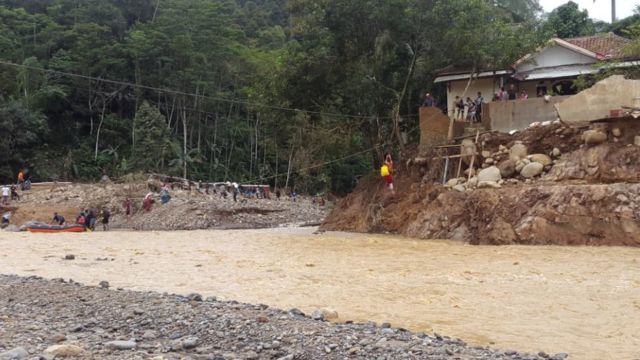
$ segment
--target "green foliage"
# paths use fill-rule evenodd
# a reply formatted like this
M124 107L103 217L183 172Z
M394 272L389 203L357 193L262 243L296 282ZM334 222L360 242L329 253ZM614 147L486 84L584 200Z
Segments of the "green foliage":
M557 8L551 12L543 27L544 32L550 36L555 36L561 38L570 38L593 35L595 34L595 28L593 20L589 18L588 12L585 10L581 11L576 3L570 0L569 2Z
M11 101L0 107L0 165L0 176L6 180L14 179L16 172L24 168L29 168L31 160L38 150L37 147L43 140L47 132L46 119L39 113L30 111L25 105L17 101Z
M5 152L1 179L7 180L18 167L29 165L40 179L98 179L101 175L122 176L130 172L150 171L184 175L197 180L262 182L303 192L334 192L343 194L351 190L358 178L375 168L383 146L399 150L400 131L415 141L417 134L417 108L426 87L430 87L437 71L446 67L481 70L507 66L546 40L540 28L554 31L565 18L582 33L589 20L568 5L556 10L545 26L538 18L541 9L537 0L84 0L0 0L0 60L25 66L0 66L0 107L9 112L3 124L9 128L28 124L38 130L26 137L39 140L22 142Z
M157 108L153 107L145 100L138 110L134 120L133 165L138 171L155 172L163 172L174 155L172 152L174 143L171 140L170 134L166 124L166 119ZM120 160L112 157L115 165Z

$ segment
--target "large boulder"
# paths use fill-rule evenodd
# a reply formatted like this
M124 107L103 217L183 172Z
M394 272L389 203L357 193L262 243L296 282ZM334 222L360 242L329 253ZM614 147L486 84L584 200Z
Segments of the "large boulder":
M491 166L489 167L484 169L479 172L478 177L478 181L481 182L496 182L496 183L502 179L501 172L499 168L495 166Z
M526 158L528 154L528 149L526 145L519 141L515 141L517 142L511 147L510 152L509 158L512 160L517 161Z
M528 164L522 169L522 170L520 174L524 177L528 179L534 178L542 173L544 169L544 165L540 163L536 162L532 162Z
M477 147L474 141L470 139L464 139L461 143L461 155L463 155L462 159L467 165L471 163L471 159L477 154Z
M547 155L543 154L534 154L529 157L532 162L536 162L542 164L543 166L547 166L552 164L553 163L551 158Z
M585 144L593 146L594 145L598 145L604 143L607 139L607 134L599 130L587 130L582 134L582 138L585 143Z
M508 178L513 176L516 172L516 161L510 159L502 162L498 165L502 178Z

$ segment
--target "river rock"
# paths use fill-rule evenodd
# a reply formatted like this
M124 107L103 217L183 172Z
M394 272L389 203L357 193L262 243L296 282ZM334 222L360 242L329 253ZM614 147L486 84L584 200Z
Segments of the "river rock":
M593 146L594 145L598 145L604 143L607 139L607 134L599 130L588 130L583 133L582 138L585 143L585 144Z
M634 139L634 145L640 147L640 136L635 136Z
M477 147L474 141L470 139L464 139L461 143L461 154L463 155L462 159L466 164L470 164L472 157L474 157L477 153Z
M478 183L478 187L479 189L486 188L492 188L497 189L501 188L501 185L496 182L492 181L481 181Z
M485 158L490 158L491 156L491 152L486 150L485 150L481 152L482 157Z
M335 310L328 308L324 308L316 310L312 313L312 318L316 320L334 320L338 318L338 314Z
M526 145L519 141L515 141L517 142L511 147L510 152L509 158L512 160L516 161L527 157L528 153L528 149Z
M108 342L105 344L108 348L116 350L130 350L135 349L137 345L135 341L131 340L127 341L115 340L117 341L112 341Z
M84 353L84 349L76 345L68 344L62 344L58 345L53 345L47 348L44 353L53 355L57 358L70 357L78 357Z
M448 187L453 187L459 184L459 180L460 179L456 178L448 181L445 186Z
M472 176L466 184L467 188L475 188L477 186L478 182L478 178L474 176L473 178Z
M500 172L502 178L508 178L512 176L516 173L516 162L510 159L502 162L498 165Z
M495 166L492 166L485 169L481 170L479 174L478 175L478 181L481 182L486 181L491 182L495 182L497 183L502 178L501 173L499 168Z
M0 360L19 360L26 359L29 355L29 353L22 347L17 347L7 351L0 353Z
M618 136L619 138L622 134L622 132L620 128L615 128L613 129L612 130L612 135L617 138Z
M199 338L194 336L190 336L182 339L181 342L182 348L187 349L191 349L197 347L199 343Z
M452 188L452 189L457 191L460 192L464 192L466 191L466 187L464 185L460 184L457 185Z
M552 156L556 157L560 157L561 156L561 152L559 148L555 147L557 148L554 148L552 152Z
M534 154L529 157L532 162L536 162L542 164L543 166L547 166L552 164L552 160L548 155L542 154Z
M544 169L544 165L540 163L536 162L532 162L528 164L522 169L522 170L520 174L524 177L528 179L534 178L542 173Z

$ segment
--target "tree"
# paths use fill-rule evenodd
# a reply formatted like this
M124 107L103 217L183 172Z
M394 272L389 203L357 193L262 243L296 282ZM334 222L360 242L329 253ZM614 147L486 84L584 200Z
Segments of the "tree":
M157 108L151 106L145 100L140 107L137 112L134 122L135 141L132 161L139 171L163 171L168 163L172 149L172 141L166 123L165 117L159 112Z
M595 35L595 29L593 20L589 18L589 15L587 10L580 11L578 6L575 2L571 1L551 11L543 26L543 31L547 34L561 38L571 38L583 36Z
M7 183L12 181L17 170L30 165L30 161L37 151L37 147L42 141L47 132L46 120L42 114L31 111L19 101L11 101L0 108L0 148L0 181Z

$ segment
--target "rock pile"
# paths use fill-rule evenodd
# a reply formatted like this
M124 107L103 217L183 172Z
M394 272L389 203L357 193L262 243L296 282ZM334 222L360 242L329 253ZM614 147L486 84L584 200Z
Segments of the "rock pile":
M544 353L528 354L467 345L464 341L435 334L414 333L385 324L378 326L374 323L360 324L347 323L335 324L305 316L302 312L296 309L285 311L270 308L265 305L251 305L234 302L221 302L212 297L197 302L187 297L146 292L113 291L57 280L48 281L33 277L28 279L9 276L0 276L0 318L2 322L0 348L0 359L117 359L150 359L159 360L182 359L204 360L245 359L338 359L353 358L389 360L396 359L548 359L561 360L567 358L567 354L548 355Z
M480 188L499 188L508 183L512 183L516 184L521 181L530 182L532 179L540 177L543 173L548 172L561 154L559 148L554 148L548 155L540 153L529 154L528 147L521 141L516 141L514 145L510 148L501 144L496 152L487 151L487 150L481 152L481 168L476 174L476 169L468 170L464 173L468 175L470 170L474 176L469 178L463 177L449 180L445 186L458 191L465 191L469 189Z

